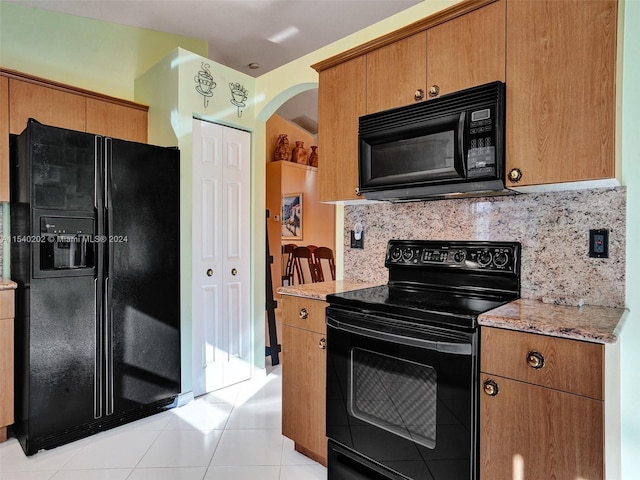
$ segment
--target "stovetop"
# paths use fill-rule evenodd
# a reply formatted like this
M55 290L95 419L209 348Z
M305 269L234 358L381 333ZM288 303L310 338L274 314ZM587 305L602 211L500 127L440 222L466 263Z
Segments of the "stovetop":
M375 314L379 313L418 323L436 323L468 328L476 328L478 315L519 298L520 286L520 244L513 242L500 242L393 240L388 243L385 264L389 270L389 283L385 285L350 291L327 296L327 302L331 305Z

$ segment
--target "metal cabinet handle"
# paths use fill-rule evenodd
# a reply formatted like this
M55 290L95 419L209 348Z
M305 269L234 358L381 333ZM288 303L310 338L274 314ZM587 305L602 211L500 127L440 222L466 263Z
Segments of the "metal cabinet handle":
M236 268L232 268L231 273L234 276L236 276L238 272Z
M306 308L302 308L299 313L299 318L303 320L306 320L308 317L308 312Z
M206 272L207 276L212 277L214 273L213 269L208 269Z
M414 94L414 98L416 101L420 101L424 99L425 97L425 93L423 89L417 89Z
M359 188L358 186L357 188L356 186L355 191L356 196L361 196L362 194L362 193Z
M543 367L545 362L544 357L542 354L536 351L530 351L527 355L526 360L528 365L535 369L539 369Z
M434 84L429 89L429 96L432 98L438 96L440 92L439 86Z
M508 176L509 180L514 183L516 183L521 180L523 175L522 174L521 170L517 168L514 168L509 171Z
M326 350L326 338L321 338L318 345L320 349Z
M483 384L483 389L484 393L490 396L495 396L498 394L499 390L498 385L494 380L488 379Z

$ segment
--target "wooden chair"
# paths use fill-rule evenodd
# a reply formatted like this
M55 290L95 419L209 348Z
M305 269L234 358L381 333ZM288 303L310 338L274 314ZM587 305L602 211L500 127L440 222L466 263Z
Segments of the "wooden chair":
M311 282L316 282L316 271L314 259L310 249L307 247L302 246L300 247L296 247L293 251L294 270L296 271L298 282L300 284L305 284L305 277L303 269L303 264L302 260L306 259L307 261Z
M294 268L294 263L293 252L296 247L296 244L287 244L282 246L282 277L281 277L283 287L285 284L289 286L293 284Z
M335 266L334 257L332 249L325 247L317 247L313 252L316 274L316 278L318 282L326 281L323 272L322 260L326 260L328 264L332 280L335 280L336 273L335 272Z

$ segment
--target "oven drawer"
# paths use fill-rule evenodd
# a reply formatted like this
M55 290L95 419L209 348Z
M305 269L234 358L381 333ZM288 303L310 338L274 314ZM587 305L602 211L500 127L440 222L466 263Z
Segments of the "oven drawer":
M311 299L302 297L283 295L282 299L283 317L283 324L323 334L326 334L325 314L325 310L328 304L320 300Z
M600 344L568 339L488 327L481 327L481 371L490 374L505 377L601 400L603 399L603 374L604 346Z

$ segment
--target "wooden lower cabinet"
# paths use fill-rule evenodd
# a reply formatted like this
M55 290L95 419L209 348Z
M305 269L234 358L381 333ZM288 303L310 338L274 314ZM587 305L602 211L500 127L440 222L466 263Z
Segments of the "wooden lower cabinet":
M604 347L599 344L506 330L482 327L480 391L480 480L501 480L577 479L604 480L604 402L602 398L602 370ZM563 389L583 390L585 383L596 398ZM567 379L579 377L587 379L574 385L567 383Z
M319 300L283 295L282 301L283 315L282 358L282 434L295 441L295 449L301 453L326 466L327 462L326 413L325 401L326 395L326 329L324 325L324 311L327 304Z
M0 442L7 440L7 426L14 424L14 295L15 289L0 290Z

